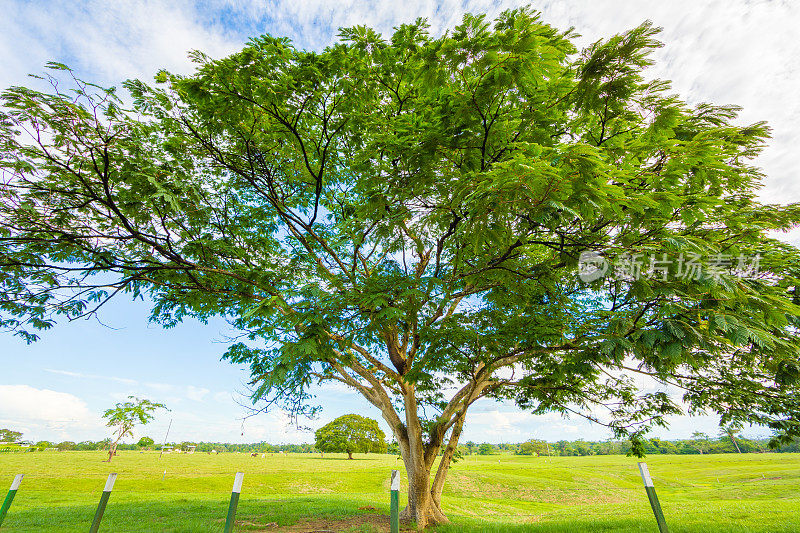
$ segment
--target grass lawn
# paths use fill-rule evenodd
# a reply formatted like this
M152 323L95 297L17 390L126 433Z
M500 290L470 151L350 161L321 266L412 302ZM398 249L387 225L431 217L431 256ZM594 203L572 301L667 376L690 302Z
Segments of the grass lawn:
M246 472L237 518L237 531L287 531L284 527L311 519L347 518L377 513L388 514L388 494L390 469L402 469L402 463L389 455L358 456L352 461L337 455L280 454L252 457L248 454L165 454L160 460L157 452L123 452L110 464L103 462L103 452L0 453L0 491L4 492L17 472L26 476L2 528L3 532L71 532L88 530L108 472L120 473L100 530L111 532L221 532L235 471ZM633 458L614 456L538 458L508 455L469 456L452 467L445 490L444 507L453 525L436 528L441 533L472 532L652 532L657 529ZM800 454L731 454L706 456L648 456L647 460L671 533L800 532ZM348 531L381 531L366 521Z

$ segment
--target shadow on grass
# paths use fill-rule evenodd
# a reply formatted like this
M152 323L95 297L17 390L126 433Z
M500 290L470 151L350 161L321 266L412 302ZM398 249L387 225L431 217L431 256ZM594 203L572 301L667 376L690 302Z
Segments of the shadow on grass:
M101 524L101 530L125 533L159 532L180 533L220 532L225 520L229 502L226 498L201 499L189 494L185 496L172 494L165 495L165 502L151 499L135 502L135 495L127 494L116 498L112 495ZM240 499L237 515L237 531L259 530L277 526L288 526L306 517L350 517L368 513L358 510L359 506L369 505L374 502L335 495L327 499L298 497L266 499ZM35 532L62 533L88 530L97 508L93 505L64 505L21 509L12 507L2 526L3 533L28 533Z
M198 498L192 494L183 495L175 494L164 495L165 501L151 499L144 501L145 495L129 494L112 497L101 525L101 531L120 533L200 533L221 531L229 502L224 498ZM332 494L328 497L297 497L253 499L241 499L238 510L236 531L281 531L282 527L311 519L343 520L371 514L387 514L386 502L377 502L367 497ZM649 516L633 519L622 519L611 516L589 519L579 517L526 524L480 521L451 514L452 524L429 529L430 533L587 533L607 532L630 533L651 533L657 530L654 520ZM94 504L50 507L12 508L3 525L3 533L26 533L37 532L58 533L84 531L88 529L95 512ZM669 528L672 533L725 533L759 531L763 530L733 527L729 524L684 524L676 518ZM368 533L388 532L388 522L385 528L367 524L356 531ZM369 511L358 510L367 506L379 507ZM778 531L788 532L793 530L786 528Z

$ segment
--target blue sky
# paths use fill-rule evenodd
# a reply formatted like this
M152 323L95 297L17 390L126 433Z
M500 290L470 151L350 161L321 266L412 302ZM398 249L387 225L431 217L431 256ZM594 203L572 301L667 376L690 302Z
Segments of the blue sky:
M225 322L187 323L168 331L147 323L147 303L118 300L106 306L100 322L93 320L61 324L30 346L8 335L0 335L0 426L24 430L26 439L97 440L107 435L99 414L131 393L166 403L172 409L140 432L160 440L172 418L171 440L303 442L313 440L311 433L294 430L282 413L263 414L243 420L247 370L220 361L227 329ZM493 2L410 0L402 2L338 0L202 1L175 0L43 2L6 0L0 24L0 87L34 83L26 74L40 72L44 63L53 60L71 64L80 77L111 86L127 78L149 79L160 68L187 73L191 67L185 52L197 48L217 58L238 49L250 37L263 32L289 37L300 47L320 49L334 41L339 27L364 23L386 34L394 25L427 16L435 34L457 24L463 12L496 12L525 2L503 0ZM580 46L651 19L665 29L652 76L672 79L676 92L691 102L735 103L744 106L742 121L767 120L773 128L773 141L759 161L768 176L762 196L766 202L800 201L800 183L796 170L800 161L800 42L793 34L800 23L800 4L787 1L564 1L532 3L546 21L565 29L573 25L581 35ZM533 437L551 439L606 438L605 430L554 415L534 416L509 406L483 402L474 406L463 440L515 443ZM315 428L345 412L364 412L380 417L363 399L337 385L316 391L325 408L321 417L307 424ZM716 419L678 417L662 436L685 437L698 428L715 434ZM798 244L798 232L782 237Z

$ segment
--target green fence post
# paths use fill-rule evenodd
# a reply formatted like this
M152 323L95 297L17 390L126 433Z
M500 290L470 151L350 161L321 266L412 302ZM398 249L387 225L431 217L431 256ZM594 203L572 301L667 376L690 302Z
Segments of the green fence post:
M646 492L652 508L660 533L668 533L667 525L658 499L654 487L647 465L643 462L639 462L638 464L641 476L643 480Z
M235 521L235 517L243 480L243 472L236 472L235 478L233 487L225 525L224 529L224 533L232 533Z
M0 510L0 524L1 526L18 490L20 484L24 476L23 474L17 474L12 482L11 486L4 501Z
M117 477L117 473L110 473L108 477L99 503L96 512L94 519L90 528L90 533L97 533L106 508L107 503L110 497L115 481Z
M399 484L400 478L398 470L392 470L391 475L390 498L390 529L391 533L399 533Z

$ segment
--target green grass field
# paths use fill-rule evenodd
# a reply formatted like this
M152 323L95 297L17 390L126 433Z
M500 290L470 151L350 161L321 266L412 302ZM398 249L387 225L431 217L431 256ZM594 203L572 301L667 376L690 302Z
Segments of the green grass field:
M276 454L253 458L246 454L192 454L158 456L158 452L123 452L110 464L102 462L103 452L0 453L0 489L4 492L17 472L26 476L1 530L11 532L68 532L88 530L108 472L120 473L100 530L110 532L221 532L235 471L246 472L239 509L237 531L310 531L287 527L313 519L342 519L368 514L388 514L388 483L391 468L402 469L400 462L390 455L357 456L352 462L335 455ZM443 504L453 525L437 528L437 532L651 532L657 529L633 458L614 456L540 458L505 455L467 457L451 468ZM689 532L800 532L800 454L711 455L707 456L651 456L646 459L672 533ZM365 523L344 530L365 532L382 530Z

